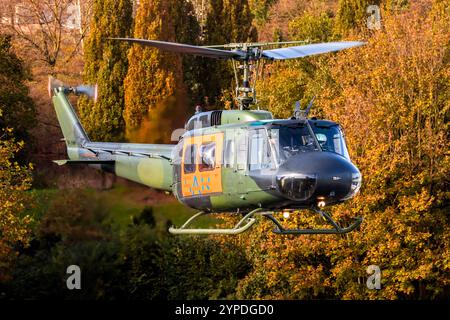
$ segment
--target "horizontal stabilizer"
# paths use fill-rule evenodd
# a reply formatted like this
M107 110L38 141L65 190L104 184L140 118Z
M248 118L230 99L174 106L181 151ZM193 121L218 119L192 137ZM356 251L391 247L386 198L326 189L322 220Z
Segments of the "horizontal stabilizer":
M99 165L106 164L114 164L115 162L115 160L54 160L53 162L59 165L60 166L68 164L69 165L75 165L82 164L86 165L93 164L101 164Z

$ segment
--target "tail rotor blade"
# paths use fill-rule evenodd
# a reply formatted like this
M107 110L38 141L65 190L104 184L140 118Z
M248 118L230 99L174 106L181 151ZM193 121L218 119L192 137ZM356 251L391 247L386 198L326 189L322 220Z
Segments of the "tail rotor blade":
M94 102L97 102L98 94L98 85L96 84L94 85L81 85L74 88L74 94L77 95L85 95L92 99L93 99Z
M52 96L55 88L56 89L62 87L64 87L64 83L61 81L57 79L52 76L49 76L48 81L48 92L50 99Z
M85 95L92 99L96 103L98 96L98 88L97 84L93 85L80 85L76 87L70 87L65 85L62 81L55 78L49 75L48 88L48 92L50 99L55 93L55 89L61 89L66 93L72 93L76 95Z

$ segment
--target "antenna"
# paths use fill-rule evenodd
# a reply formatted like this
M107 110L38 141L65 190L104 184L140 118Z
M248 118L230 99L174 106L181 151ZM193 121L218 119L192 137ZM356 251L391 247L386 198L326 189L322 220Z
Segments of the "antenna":
M310 110L313 105L313 103L316 97L316 95L314 96L313 97L305 110L304 113L305 119L308 115Z
M314 96L310 101L306 109L302 110L301 111L300 101L296 101L295 105L293 118L296 119L307 119L307 117L311 108L312 108L314 100L315 100L316 96Z
M297 119L301 117L302 114L301 111L300 101L296 101L295 106L294 112L294 116L293 117Z

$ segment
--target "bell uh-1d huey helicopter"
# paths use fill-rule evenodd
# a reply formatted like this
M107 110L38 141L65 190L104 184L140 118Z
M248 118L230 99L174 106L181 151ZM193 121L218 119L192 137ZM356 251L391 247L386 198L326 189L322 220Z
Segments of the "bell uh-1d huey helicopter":
M229 44L220 46L198 46L160 41L129 38L116 38L109 41L121 41L158 48L163 50L212 58L232 60L237 84L236 91L239 108L231 110L197 111L186 123L185 131L176 145L99 142L90 141L79 121L67 97L69 93L96 97L96 87L88 86L68 87L52 77L49 82L49 90L66 143L69 160L56 160L57 164L83 164L92 166L153 188L172 192L181 203L201 211L189 219L180 227L170 227L169 232L173 234L239 234L249 229L261 215L275 224L274 232L280 234L342 234L352 231L361 224L363 218L357 218L347 227L342 227L320 208L340 203L355 196L361 186L361 174L355 165L351 162L341 128L336 122L307 117L313 101L302 111L298 102L293 116L289 119L273 119L272 113L258 108L253 80L250 87L251 69L264 60L284 60L337 51L362 45L364 42L339 42L308 44L263 50L266 45L278 45L295 44L299 42ZM333 227L322 229L286 229L274 216L274 212L283 211L287 217L289 212L300 209L311 210L324 218ZM191 223L200 215L230 211L244 216L233 228L225 229L210 228L204 229L190 228ZM238 70L242 70L242 85L239 84Z

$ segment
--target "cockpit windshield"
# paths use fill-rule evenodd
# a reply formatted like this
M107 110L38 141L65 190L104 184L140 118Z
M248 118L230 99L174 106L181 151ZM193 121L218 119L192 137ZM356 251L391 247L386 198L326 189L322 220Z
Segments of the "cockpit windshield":
M294 155L303 152L314 151L318 151L319 149L306 123L296 123L292 124L273 124L269 130L269 133L271 144L275 150L276 155L277 154L279 163L283 162Z
M350 159L348 151L346 145L343 133L338 125L329 126L325 126L311 125L312 128L320 145L322 150L325 151L334 152L341 155L348 159Z
M306 122L299 122L295 123L276 123L271 125L268 129L270 143L275 153L277 159L277 163L282 163L291 157L302 152L317 151L321 150L325 152L334 152L350 160L343 133L338 124L322 126L311 122L309 126ZM311 134L314 133L316 140Z

